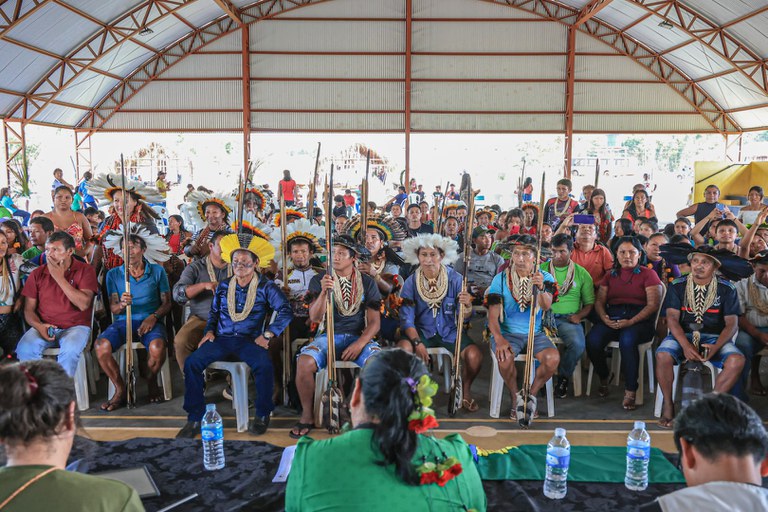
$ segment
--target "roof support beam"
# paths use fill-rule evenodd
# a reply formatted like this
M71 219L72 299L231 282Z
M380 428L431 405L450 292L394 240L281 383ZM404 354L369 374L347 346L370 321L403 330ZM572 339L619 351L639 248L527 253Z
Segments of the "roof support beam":
M92 153L91 146L93 133L91 132L79 130L75 130L75 136L76 182L80 182L80 177L86 172L91 172L93 168L92 165Z
M583 7L579 13L579 17L574 24L575 29L579 27L591 19L612 2L612 0L591 0L588 4Z
M4 143L4 151L6 170L7 186L12 187L11 177L12 167L17 172L21 171L26 172L26 148L25 125L22 121L15 119L3 119ZM26 185L21 183L22 188Z
M7 32L33 14L39 9L52 0L14 0L6 2L0 2L0 40L4 39ZM25 5L33 5L24 14L20 13Z
M234 21L240 24L243 24L243 21L238 10L227 0L213 0L222 10L226 14Z
M411 127L411 102L412 98L411 94L412 82L412 19L413 9L412 0L406 0L406 14L405 43L406 48L405 65L404 115L405 135L405 183L406 189L410 194L410 149Z

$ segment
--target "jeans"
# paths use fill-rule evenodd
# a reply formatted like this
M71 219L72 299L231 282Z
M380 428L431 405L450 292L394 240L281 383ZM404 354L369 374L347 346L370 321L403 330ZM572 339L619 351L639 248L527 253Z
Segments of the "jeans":
M313 358L316 364L318 369L326 368L327 362L328 339L326 333L318 336L310 343L305 346L299 353L299 355L307 355ZM349 334L335 334L334 341L335 339L336 360L340 360L341 356L345 349L354 343L359 339L359 335ZM365 363L376 351L380 350L379 344L374 341L369 341L362 349L359 355L354 361L358 366L363 367Z
M21 221L22 226L27 226L30 219L31 214L29 212L19 209L16 210L16 211L12 213L13 218L14 217L18 217L22 219L22 223Z
M560 359L560 364L558 370L559 377L570 379L576 368L578 362L584 352L586 343L584 329L581 323L575 325L568 320L569 315L555 315L555 319L558 332L558 336L563 343L565 349Z
M740 330L735 340L735 344L738 349L745 357L745 363L740 377L731 392L736 396L743 399L748 396L747 390L749 389L749 385L748 381L753 357L765 347L761 342L755 339L744 331ZM756 327L756 329L763 333L768 333L768 327ZM758 367L755 371L759 371Z
M59 363L70 377L74 377L78 362L90 338L91 328L86 326L74 326L67 329L57 329L54 335L54 341L50 342L42 338L36 329L29 329L21 338L16 349L17 357L21 361L42 359L44 350L50 348L60 348L60 352L57 357Z
M188 414L188 421L201 421L205 412L204 384L205 380L204 371L212 362L221 361L233 356L247 364L251 369L254 378L256 390L255 413L257 417L263 418L269 415L274 408L272 397L274 386L273 369L268 350L257 345L252 338L234 337L226 337L222 336L205 343L186 359L184 368L185 394L183 408Z
M599 377L603 380L608 379L610 371L607 364L605 350L609 342L618 340L621 357L621 368L625 376L625 391L637 391L638 387L639 365L639 359L638 346L651 340L655 332L653 321L647 320L625 328L618 330L601 323L595 323L586 338L586 347L588 355Z

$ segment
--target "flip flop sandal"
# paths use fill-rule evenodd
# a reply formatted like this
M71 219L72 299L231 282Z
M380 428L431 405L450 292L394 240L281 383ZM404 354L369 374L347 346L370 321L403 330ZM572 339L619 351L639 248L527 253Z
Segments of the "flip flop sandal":
M293 439L299 439L305 435L309 435L314 427L314 424L308 423L304 423L298 422L300 423L296 423L289 433L289 436ZM301 432L305 430L307 431L303 434Z
M632 392L625 392L624 398L622 404L623 408L626 410L634 410L637 408L636 403L636 393Z
M515 414L516 414L516 418L521 427L528 428L533 420L534 413L537 409L537 400L535 396L531 394L528 395L527 400L527 406L524 407L523 397L521 392L518 392L517 399L517 404Z
M462 408L466 409L469 412L475 412L479 410L479 406L475 400L473 399L463 399L462 402Z
M657 426L663 429L672 429L674 425L674 419L667 418L665 417L661 417L658 421Z

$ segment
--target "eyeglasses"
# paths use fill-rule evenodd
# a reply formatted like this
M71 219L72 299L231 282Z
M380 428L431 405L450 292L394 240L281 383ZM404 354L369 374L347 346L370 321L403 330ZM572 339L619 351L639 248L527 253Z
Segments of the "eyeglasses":
M233 261L231 265L232 265L233 268L241 267L246 268L250 268L254 267L255 263L245 263L237 261Z

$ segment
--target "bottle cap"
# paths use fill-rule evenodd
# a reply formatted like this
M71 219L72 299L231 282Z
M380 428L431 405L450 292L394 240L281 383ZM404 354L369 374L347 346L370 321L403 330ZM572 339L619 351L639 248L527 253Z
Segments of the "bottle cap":
M566 435L566 429L562 428L556 428L555 431L555 436L558 437L565 437Z
M216 404L210 403L212 404L206 404L206 411L216 411Z
M635 421L634 424L634 429L645 429L646 426L644 421Z

